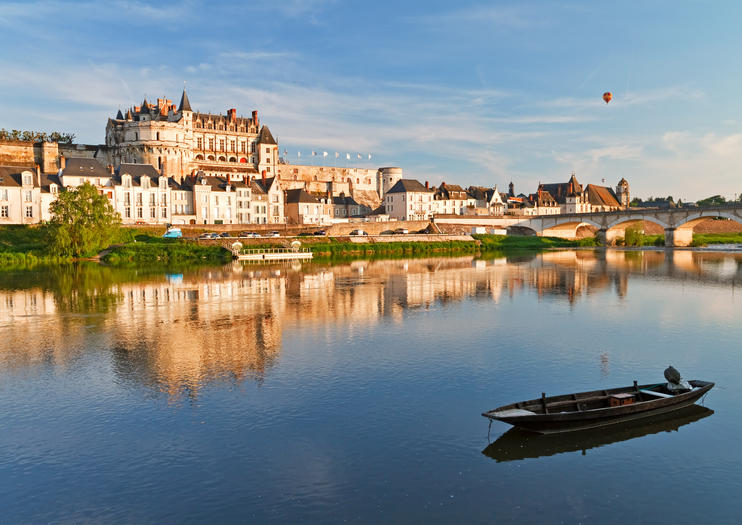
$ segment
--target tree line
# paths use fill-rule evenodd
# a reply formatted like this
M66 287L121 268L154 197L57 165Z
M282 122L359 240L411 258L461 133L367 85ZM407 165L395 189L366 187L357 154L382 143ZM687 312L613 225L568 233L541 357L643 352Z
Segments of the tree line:
M49 133L45 132L22 130L8 130L4 129L0 129L0 140L9 141L44 142L54 142L70 144L75 140L75 134L55 131Z

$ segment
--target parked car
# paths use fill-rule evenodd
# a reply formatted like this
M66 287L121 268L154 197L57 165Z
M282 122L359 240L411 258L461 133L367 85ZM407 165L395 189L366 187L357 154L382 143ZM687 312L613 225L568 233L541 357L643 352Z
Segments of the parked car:
M409 233L408 229L404 228L396 228L393 233L396 234L407 234Z
M314 232L313 235L318 236L326 236L327 234L328 233L324 230L318 230Z
M171 227L164 233L162 237L165 238L182 238L182 232L180 228Z
M313 234L309 232L302 232L297 235L301 237L307 236L311 236Z
M212 237L212 233L206 232L207 233L203 233L198 236L198 239L211 239Z
M228 238L232 237L232 234L228 232L224 232L220 234L217 236L223 238Z
M240 232L239 237L242 238L258 238L261 236L260 235L254 232Z
M359 229L358 229L351 231L349 235L352 236L368 236L368 233L363 230Z
M381 235L393 235L394 233L394 231L390 230L386 230L381 232Z
M280 237L280 232L276 231L273 231L269 232L264 235L265 237L274 238Z

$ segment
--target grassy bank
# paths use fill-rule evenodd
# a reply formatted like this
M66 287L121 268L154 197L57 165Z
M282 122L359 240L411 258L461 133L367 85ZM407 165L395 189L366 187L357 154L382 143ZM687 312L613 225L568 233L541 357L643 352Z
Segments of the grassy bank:
M27 267L43 264L48 264L64 262L71 262L71 257L57 257L48 252L48 238L46 230L39 226L9 225L0 227L0 267L4 268Z
M115 266L154 265L169 266L191 264L223 264L232 259L231 252L219 246L207 246L184 240L176 239L166 239L141 234L136 236L133 242L114 247L103 257L103 262Z
M553 237L523 236L484 235L479 234L472 235L480 244L480 251L484 252L492 250L499 250L503 251L512 250L543 250L555 248L584 247L599 246L597 240L593 237L577 240L570 240Z
M691 246L697 247L712 244L742 244L742 233L717 233L719 234L710 233L708 234L694 234Z
M327 238L327 242L307 245L306 247L311 250L314 254L322 256L349 255L381 255L410 254L415 255L420 254L443 253L474 253L478 250L477 243L471 241L413 242L389 242L367 243L356 243Z

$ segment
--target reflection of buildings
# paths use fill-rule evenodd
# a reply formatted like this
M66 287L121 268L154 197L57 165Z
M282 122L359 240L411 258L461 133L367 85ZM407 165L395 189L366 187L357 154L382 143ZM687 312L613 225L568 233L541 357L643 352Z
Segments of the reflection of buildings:
M645 276L717 282L726 285L742 276L742 254L677 251L561 251L514 259L477 260L467 257L354 262L335 266L323 265L243 266L239 264L177 276L156 276L140 282L96 286L93 296L106 298L104 303L77 289L71 295L43 287L0 291L0 329L6 349L0 356L0 367L25 369L45 362L65 367L94 348L108 348L103 358L111 358L113 372L123 380L142 384L172 394L183 392L193 395L211 381L261 380L280 355L284 328L299 325L325 326L331 322L349 329L382 323L386 319L401 320L406 310L466 299L499 301L501 297L533 291L541 298L574 302L596 291L614 291L621 298L629 293L629 278Z

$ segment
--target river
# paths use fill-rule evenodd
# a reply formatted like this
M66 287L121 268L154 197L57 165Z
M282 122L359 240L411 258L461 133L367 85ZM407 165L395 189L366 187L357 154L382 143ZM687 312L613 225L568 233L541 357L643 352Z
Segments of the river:
M490 523L496 521L527 523L733 523L739 519L742 467L738 444L742 429L737 389L742 371L741 253L702 251L577 250L481 259L465 257L252 266L238 263L179 272L122 270L92 265L0 272L0 517L1 522L211 522ZM515 432L497 421L490 428L480 412L508 403L548 395L663 381L662 371L671 363L687 378L717 382L700 407L630 428L549 439Z

